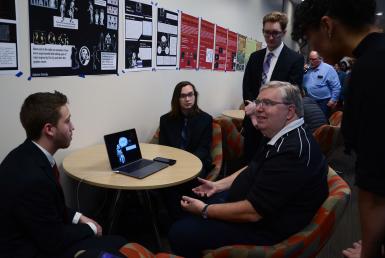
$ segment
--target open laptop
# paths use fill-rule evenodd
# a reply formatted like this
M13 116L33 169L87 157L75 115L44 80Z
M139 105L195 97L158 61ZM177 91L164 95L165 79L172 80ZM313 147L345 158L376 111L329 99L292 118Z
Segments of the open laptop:
M142 158L142 156L135 129L127 130L110 134L104 136L104 139L108 155L110 164L113 171L137 178L141 179L154 173L168 166L168 164L163 163L145 159Z

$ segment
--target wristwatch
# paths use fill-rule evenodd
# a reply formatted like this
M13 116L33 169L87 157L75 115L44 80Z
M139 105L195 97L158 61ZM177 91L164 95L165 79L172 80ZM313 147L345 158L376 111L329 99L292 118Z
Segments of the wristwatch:
M203 208L201 212L201 214L204 219L208 219L208 209L207 211L209 204L206 204Z

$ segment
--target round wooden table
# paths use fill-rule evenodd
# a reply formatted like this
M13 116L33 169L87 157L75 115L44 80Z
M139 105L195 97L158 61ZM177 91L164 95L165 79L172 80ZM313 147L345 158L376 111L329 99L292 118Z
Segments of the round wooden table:
M165 168L149 176L142 179L138 179L121 174L116 173L112 171L109 163L106 148L104 144L95 145L78 150L71 153L63 159L63 166L65 173L71 177L88 184L101 187L123 190L141 190L162 188L180 184L188 181L196 177L202 169L202 164L198 157L186 151L179 149L155 144L141 143L140 146L143 158L152 160L154 158L159 156L176 160L176 164Z
M226 116L231 118L243 120L245 115L245 111L243 110L236 109L234 110L226 110L221 113Z
M111 207L110 212L110 223L108 232L111 233L115 219L117 204L120 198L122 190L144 190L145 201L151 214L154 231L157 241L159 247L161 247L161 242L157 225L148 190L168 187L184 183L196 177L202 169L202 163L198 157L186 151L179 149L155 144L141 143L140 146L143 158L151 160L156 157L163 157L177 160L175 165L169 166L142 179L138 179L118 173L112 171L108 159L107 151L105 145L101 144L88 147L70 153L63 161L64 172L70 176L81 182L100 187L107 188L117 189L114 203Z

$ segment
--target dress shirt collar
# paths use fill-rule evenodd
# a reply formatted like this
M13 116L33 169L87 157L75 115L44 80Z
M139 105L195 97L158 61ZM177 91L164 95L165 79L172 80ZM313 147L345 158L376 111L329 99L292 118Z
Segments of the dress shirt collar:
M56 163L54 157L45 149L37 143L34 141L32 141L46 156L51 165L52 168L55 164Z
M278 58L284 46L283 42L281 42L281 44L275 49L271 51L266 47L266 51L265 58L266 60L266 58L269 53L273 53L273 57Z
M270 145L274 145L278 139L282 137L285 134L303 125L304 123L304 119L302 118L300 118L293 121L288 124L283 128L272 138L270 140L267 144Z

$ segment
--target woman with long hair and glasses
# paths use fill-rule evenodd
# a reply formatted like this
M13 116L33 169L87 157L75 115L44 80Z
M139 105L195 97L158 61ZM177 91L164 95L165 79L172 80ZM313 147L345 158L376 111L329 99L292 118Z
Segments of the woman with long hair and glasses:
M199 176L204 178L212 167L212 162L210 152L212 137L212 117L208 114L200 109L198 105L198 92L193 84L187 81L181 81L175 87L171 102L171 110L167 113L161 116L160 121L159 144L182 149L187 151L197 156L202 161L203 167ZM191 193L195 180L185 184L170 188L164 189L165 197L165 201L171 216L175 219L180 217L182 211L180 205L181 196L186 193Z

